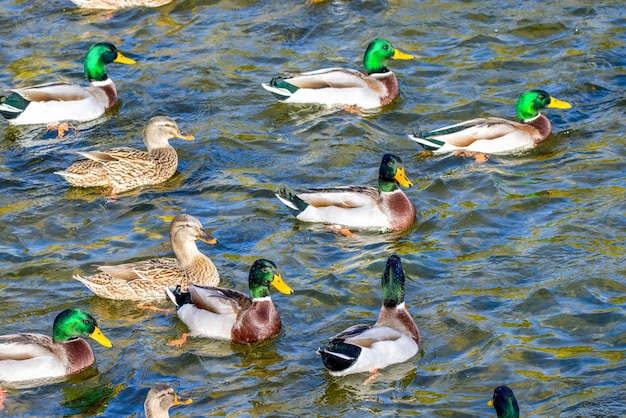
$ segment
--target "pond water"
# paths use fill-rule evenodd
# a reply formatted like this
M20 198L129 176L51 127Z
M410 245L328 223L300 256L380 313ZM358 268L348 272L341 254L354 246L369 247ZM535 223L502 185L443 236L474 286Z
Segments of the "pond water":
M171 409L172 416L402 416L455 417L496 416L487 403L495 387L505 383L515 391L523 417L616 417L626 415L626 302L625 147L626 25L623 3L604 1L329 1L313 4L303 1L177 1L157 9L135 8L112 12L78 10L69 0L37 2L1 0L1 90L62 79L83 83L82 58L95 41L109 40L138 65L110 65L107 71L118 87L120 103L100 121L82 125L62 139L40 127L13 127L0 119L0 334L29 331L49 334L54 316L70 306L90 311L114 345L110 350L93 343L97 366L66 381L34 388L6 388L4 416L142 416L145 394L156 383L168 383L195 403ZM256 258L273 259L294 295L272 294L284 323L280 337L251 347L197 338L176 349L165 344L187 330L175 315L137 309L135 303L99 299L71 277L73 273L93 274L95 266L172 255L168 236L169 218L182 212L197 216L220 244L198 246L219 268L223 286L247 290L247 272ZM414 186L405 192L418 208L417 224L400 234L362 233L350 238L295 219L272 193L281 187L375 184L382 154L400 155ZM424 338L420 353L410 361L386 369L366 386L364 374L338 378L328 375L314 350L332 335L355 323L374 323L380 307L380 277L389 254L399 254L407 274L406 302ZM381 36L417 59L390 63L400 82L401 97L377 113L359 114L279 103L259 85L282 72L341 66L361 69L365 45ZM169 115L197 140L172 142L180 157L178 173L166 183L129 192L108 203L96 190L71 188L54 172L77 161L72 151L121 146L142 147L141 128L152 115ZM405 137L414 130L432 129L480 116L514 117L514 103L521 91L539 87L572 104L570 110L548 109L554 132L546 144L522 155L490 158L485 162L454 155L431 155Z

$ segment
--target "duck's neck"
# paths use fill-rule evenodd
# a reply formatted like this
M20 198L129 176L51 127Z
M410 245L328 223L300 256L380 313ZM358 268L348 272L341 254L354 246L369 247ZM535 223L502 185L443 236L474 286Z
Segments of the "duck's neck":
M378 74L374 74L374 78L379 81L385 86L386 90L386 94L381 97L381 106L384 106L392 102L397 96L399 92L399 88L396 76L393 72L389 71L384 73Z
M535 117L531 119L525 120L524 119L524 123L532 126L537 129L538 133L537 135L533 137L536 146L537 145L544 141L550 135L551 131L551 124L547 117L540 113Z
M115 104L117 100L117 92L116 87L114 83L111 79L107 78L101 81L90 80L90 86L92 87L92 91L96 90L102 93L98 99L103 102L107 110L111 108Z
M264 297L254 298L252 305L237 322L239 325L234 328L232 332L233 340L245 344L250 344L270 338L278 334L282 326L280 317L269 295Z
M65 353L67 359L66 364L66 374L72 374L78 372L92 365L95 361L95 356L89 344L84 339L79 338L68 341L56 343Z
M420 341L420 336L419 331L413 319L406 309L404 301L394 307L382 307L377 321L375 326L386 326L397 330L410 337L419 345Z

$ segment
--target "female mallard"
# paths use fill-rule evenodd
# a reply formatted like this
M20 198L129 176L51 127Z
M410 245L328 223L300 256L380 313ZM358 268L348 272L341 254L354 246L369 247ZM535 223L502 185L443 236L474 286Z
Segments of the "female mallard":
M159 384L150 389L144 403L144 409L146 418L169 418L169 408L176 405L192 404L192 399L178 396L172 387L166 384Z
M427 149L439 153L454 151L465 151L492 154L509 154L535 148L546 140L551 131L551 125L549 121L541 112L544 108L556 108L565 109L570 108L571 104L555 99L543 90L529 90L520 95L516 105L517 114L522 123L499 118L479 118L431 131L407 136L412 140L419 143Z
M126 300L149 301L165 299L165 287L179 285L186 291L189 284L219 285L219 274L215 266L210 259L199 251L196 245L196 239L212 245L218 243L216 239L207 234L199 220L192 216L185 214L179 214L172 219L170 226L170 238L176 258L160 258L112 266L101 266L97 268L102 272L86 278L76 274L72 277L82 283L98 296L109 299Z
M289 103L312 103L330 106L350 106L354 105L362 109L373 109L389 104L397 97L399 89L395 74L386 67L390 59L408 60L414 57L394 48L391 43L383 39L375 39L369 44L364 56L364 66L366 75L354 69L329 68L297 74L287 77L277 77L272 79L269 84L263 82L262 86L281 101Z
M96 43L88 51L85 57L84 64L85 75L89 82L89 86L85 87L68 83L52 83L39 85L31 87L8 90L12 93L8 97L0 96L0 114L13 124L44 124L62 121L77 121L81 122L93 120L101 116L117 102L117 92L114 82L108 78L106 71L106 65L114 62L133 65L135 61L122 55L111 43Z
M313 189L296 189L296 194L287 193L284 189L279 190L276 195L280 201L293 211L297 219L307 222L319 222L331 224L338 224L351 227L400 231L410 227L415 221L416 211L415 206L398 186L411 187L412 184L407 177L400 158L391 154L384 154L379 171L378 188L370 186L353 186Z
M379 369L386 367L390 365L403 362L413 357L419 351L420 336L417 326L405 307L404 298L405 294L404 287L405 277L400 258L393 254L388 258L382 278L382 296L383 302L377 322L373 326L363 325L355 325L330 338L330 342L325 347L321 347L316 351L322 358L323 363L333 376L343 376L356 373L367 372L375 373Z
M493 398L488 403L489 406L493 406L495 408L498 418L519 418L519 406L512 390L508 387L503 385L498 387L494 390Z
M188 293L183 293L178 286L167 288L167 293L176 307L178 316L189 328L192 336L229 340L241 344L251 344L271 338L280 332L282 324L278 313L270 297L270 285L274 286L280 292L286 294L292 294L293 290L284 282L274 263L264 259L259 259L252 265L249 275L249 296L237 290L214 287L190 285Z
M95 361L95 356L89 344L80 337L88 336L108 348L112 346L111 342L104 336L98 327L95 319L88 313L79 309L67 309L59 314L55 318L51 337L39 334L17 334L0 336L0 381L17 383L26 381L57 378L76 373L92 365Z
M150 119L143 131L143 139L148 151L142 151L131 148L116 148L104 151L77 152L88 159L75 163L65 170L56 172L68 181L72 186L81 187L104 187L113 195L145 185L154 185L164 182L174 175L178 165L178 157L176 151L168 142L170 138L176 138L193 141L194 137L181 131L173 119L163 116L157 116Z
M80 7L90 9L116 10L117 9L135 7L160 7L173 1L171 0L73 0L71 1Z

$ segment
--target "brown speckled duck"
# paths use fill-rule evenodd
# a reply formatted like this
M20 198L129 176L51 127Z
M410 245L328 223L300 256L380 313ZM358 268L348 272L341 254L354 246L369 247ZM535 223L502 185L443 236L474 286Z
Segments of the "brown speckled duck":
M150 389L144 403L144 409L146 418L169 418L169 408L176 405L192 404L192 399L178 396L170 385L162 384L158 384Z
M77 275L72 276L82 283L98 296L110 299L144 301L160 300L166 298L165 287L179 285L186 291L190 283L215 286L219 284L219 274L215 266L210 259L199 251L196 245L196 239L212 245L218 242L215 238L207 234L199 220L191 215L179 214L172 219L170 226L170 236L172 245L176 258L160 258L112 266L101 266L97 268L102 272L88 277Z
M193 141L194 137L181 131L174 120L165 116L157 116L150 119L143 131L143 139L148 151L143 151L131 148L118 148L102 151L77 152L87 159L73 164L65 170L56 172L68 181L72 186L81 187L102 187L108 190L112 196L144 185L154 185L167 181L176 171L178 164L178 157L176 151L169 143L169 138L176 138Z

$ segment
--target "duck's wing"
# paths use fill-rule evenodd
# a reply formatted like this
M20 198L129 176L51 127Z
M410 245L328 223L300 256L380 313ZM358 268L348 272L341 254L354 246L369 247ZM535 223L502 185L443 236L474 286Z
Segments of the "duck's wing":
M139 280L162 281L182 274L178 268L178 261L174 258L160 258L109 266L98 266L99 270L117 279L129 281Z
M387 327L382 327L362 325L356 325L351 327L331 338L331 340L343 340L345 343L354 345L365 348L371 347L374 343L384 341L394 341L400 339L403 334L397 330Z
M64 101L76 101L83 100L92 96L92 94L85 88L79 85L68 83L49 83L28 87L8 90L11 92L18 94L27 100L31 102Z
M325 188L307 189L295 189L297 197L313 207L320 208L332 206L347 209L369 206L378 201L380 194L377 188L366 186L348 186L344 187Z
M26 360L41 357L50 356L54 356L52 349L52 341L50 337L38 334L15 334L0 336L0 361L7 360Z
M192 302L197 308L202 309L219 314L233 314L237 315L242 311L248 308L253 304L249 296L237 290L210 286L190 285L189 290Z
M285 81L300 88L309 89L336 88L364 88L368 86L366 79L366 75L356 70L339 68L327 68L319 70L297 74L293 74L290 78L286 78Z

